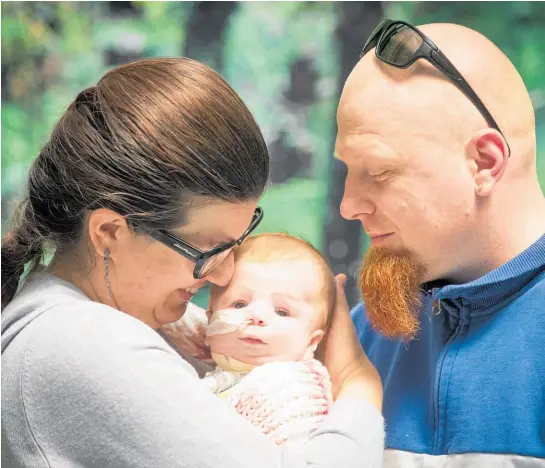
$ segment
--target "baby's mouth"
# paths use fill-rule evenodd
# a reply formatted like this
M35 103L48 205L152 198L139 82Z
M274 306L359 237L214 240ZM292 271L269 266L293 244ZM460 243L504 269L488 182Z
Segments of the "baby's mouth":
M247 336L245 337L241 337L240 340L248 344L255 345L262 345L266 343L262 340L256 337L253 337Z

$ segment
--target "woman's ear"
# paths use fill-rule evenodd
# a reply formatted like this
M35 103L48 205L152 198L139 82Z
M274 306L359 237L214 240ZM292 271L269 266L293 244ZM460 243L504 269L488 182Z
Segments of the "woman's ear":
M114 257L118 245L131 236L132 234L125 218L111 210L104 208L94 210L88 215L87 224L90 241L97 255L103 257L106 249L110 250L110 255Z

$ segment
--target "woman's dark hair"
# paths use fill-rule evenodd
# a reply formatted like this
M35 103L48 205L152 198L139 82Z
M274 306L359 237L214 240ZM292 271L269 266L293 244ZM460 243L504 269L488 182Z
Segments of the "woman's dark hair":
M156 229L169 229L185 223L187 203L198 197L235 203L259 198L267 184L269 161L264 139L252 115L236 93L218 74L201 63L185 58L160 58L143 60L120 66L110 71L95 85L81 92L59 120L29 171L27 194L17 210L12 227L4 238L1 246L2 310L14 296L26 263L32 270L40 263L48 246L58 250L68 250L81 241L86 213L98 208L108 208L122 215L135 231L146 232Z

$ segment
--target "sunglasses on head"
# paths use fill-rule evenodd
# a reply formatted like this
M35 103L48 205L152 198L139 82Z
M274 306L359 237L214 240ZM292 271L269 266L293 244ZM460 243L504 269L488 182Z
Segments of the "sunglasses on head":
M510 149L505 136L484 104L461 74L450 61L428 37L414 26L404 21L384 20L373 32L363 47L360 58L374 47L377 58L390 65L400 68L407 68L420 58L427 60L452 81L476 107L484 118L489 126L499 132L505 140L510 156Z

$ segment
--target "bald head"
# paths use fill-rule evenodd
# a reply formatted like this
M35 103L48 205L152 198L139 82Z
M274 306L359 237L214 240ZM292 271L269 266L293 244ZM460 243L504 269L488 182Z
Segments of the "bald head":
M339 127L345 126L349 133L365 127L374 132L379 127L398 135L409 132L414 136L460 148L461 153L469 136L473 133L489 126L470 100L444 75L426 60L419 60L406 69L399 69L381 62L372 50L362 58L347 80L340 102L338 114ZM490 41L479 33L462 26L451 24L431 24L419 27L441 50L456 67L480 98L498 124L510 146L513 156L509 162L509 171L516 173L520 170L535 172L535 125L533 108L526 88L516 69L502 52Z
M468 281L501 264L532 243L545 230L545 201L537 179L534 112L526 89L516 69L495 45L475 31L454 24L431 24L418 28L430 38L463 76L491 114L504 135L490 126L473 103L452 80L427 60L420 59L404 69L394 67L378 59L372 50L358 62L347 81L338 107L336 153L347 168L341 214L347 219L360 220L373 245L396 255L408 253L428 281L439 278L454 281ZM390 49L402 52L403 43L392 41Z

